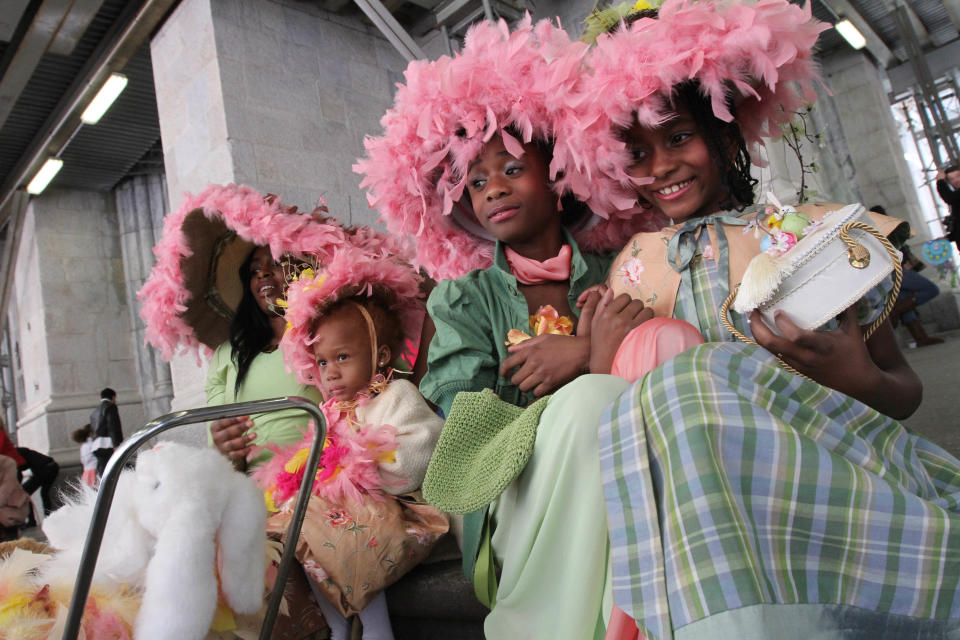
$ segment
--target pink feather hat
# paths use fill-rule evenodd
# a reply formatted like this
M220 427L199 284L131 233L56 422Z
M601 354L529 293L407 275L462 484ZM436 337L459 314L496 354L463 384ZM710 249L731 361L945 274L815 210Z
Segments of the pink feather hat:
M417 259L435 279L456 278L470 270L492 265L493 241L476 223L464 191L467 167L494 135L501 135L508 151L520 157L523 143L540 140L554 143L549 173L558 198L566 191L585 198L590 191L584 177L575 174L576 161L568 147L555 136L561 120L571 117L570 103L577 94L586 44L571 41L566 32L545 20L532 24L529 14L512 33L504 21L478 23L469 30L462 53L429 61L412 61L405 72L406 84L399 84L394 105L381 120L385 134L365 140L367 156L357 162L353 169L364 176L360 186L368 189L368 200L380 213L392 232L413 234L417 243ZM585 250L618 249L642 221L592 218L573 233ZM507 130L520 133L520 141Z
M217 346L228 338L230 317L242 295L237 269L255 246L268 246L276 260L286 254L314 257L321 263L329 259L333 250L352 240L373 247L387 242L394 249L395 240L388 240L371 231L349 231L319 213L298 212L296 207L283 205L279 197L261 194L247 186L230 184L209 186L198 196L188 194L180 209L166 217L162 237L154 249L156 263L137 297L142 304L140 314L146 324L146 340L160 351L168 361L179 349L208 357Z
M287 291L285 316L289 324L279 345L285 362L301 384L318 385L319 369L312 352L312 346L317 340L311 333L317 319L325 315L332 305L342 299L353 298L375 297L390 311L394 313L400 323L406 344L414 343L419 337L425 311L424 294L422 290L423 277L402 258L384 251L374 253L349 246L338 249L317 274L311 274L291 283Z
M631 126L635 119L650 128L661 124L670 108L669 98L675 85L688 80L698 80L718 119L729 122L734 119L726 101L732 96L737 112L736 120L752 152L765 138L780 134L780 125L790 122L801 108L817 100L814 84L819 78L811 52L820 33L830 26L812 19L809 3L801 7L786 0L720 0L716 2L689 0L665 0L659 7L657 18L641 18L611 34L600 34L587 59L588 70L582 84L584 102L578 108L579 122L563 121L564 129L558 133L584 162L584 171L592 176L587 204L595 211L610 214L635 195L636 180L625 173L633 161L617 132Z

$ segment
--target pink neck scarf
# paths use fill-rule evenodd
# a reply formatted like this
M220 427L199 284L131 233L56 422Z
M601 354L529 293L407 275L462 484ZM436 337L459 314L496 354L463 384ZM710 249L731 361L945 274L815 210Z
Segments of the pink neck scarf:
M570 245L564 244L557 256L542 262L522 256L510 248L504 246L505 256L511 271L519 283L526 285L542 284L546 282L568 280L570 276L572 251Z

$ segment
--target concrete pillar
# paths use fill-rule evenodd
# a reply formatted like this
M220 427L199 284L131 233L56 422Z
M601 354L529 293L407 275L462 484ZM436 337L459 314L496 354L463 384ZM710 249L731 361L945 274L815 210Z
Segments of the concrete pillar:
M840 115L835 100L822 87L818 87L818 100L798 123L799 132L796 140L784 138L767 140L762 157L769 165L762 168L755 166L753 173L760 178L757 196L764 200L767 191L772 191L783 203L798 203L801 180L801 172L806 170L803 180L804 201L847 203L863 201L863 197L855 180L856 171L845 138ZM800 156L792 147L798 140Z
M134 176L118 185L114 192L118 217L127 300L135 301L137 292L143 285L155 261L152 250L161 236L163 218L168 208L166 182L162 173ZM160 358L157 351L144 344L144 323L139 316L137 304L130 304L127 308L133 330L132 344L144 413L149 420L170 411L170 405L173 394L170 366Z
M71 431L87 423L89 414L99 401L99 390L107 385L116 389L122 422L127 435L142 424L144 416L135 374L127 293L125 287L116 213L110 195L100 192L52 189L33 199L28 208L15 271L10 320L17 370L22 379L22 398L18 397L17 439L20 444L47 453L68 465L78 459L78 446L69 439Z
M328 202L331 214L351 224L373 224L377 215L369 209L351 165L363 154L362 137L380 130L379 120L391 103L394 84L400 80L407 63L377 31L360 17L335 14L296 0L183 0L150 42L171 209L181 204L183 191L197 192L210 182L237 182L283 196L284 201L310 210L321 196ZM174 392L173 409L205 405L204 370L192 357L178 357L171 363Z
M842 50L834 53L823 62L824 79L833 93L838 112L841 116L843 132L855 172L854 179L866 206L881 204L892 215L907 219L920 238L928 239L928 231L923 219L918 197L910 175L894 119L892 115L880 70L862 53L851 50Z

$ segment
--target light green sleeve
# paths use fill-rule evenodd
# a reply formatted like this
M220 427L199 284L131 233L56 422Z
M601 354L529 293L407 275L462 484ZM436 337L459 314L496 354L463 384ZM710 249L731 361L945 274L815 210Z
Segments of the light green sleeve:
M230 355L231 351L229 343L223 343L216 350L209 364L205 385L205 390L207 402L207 406L217 406L233 402L231 392L229 401L227 394L228 372L232 363ZM207 432L207 443L209 447L214 444L208 427Z

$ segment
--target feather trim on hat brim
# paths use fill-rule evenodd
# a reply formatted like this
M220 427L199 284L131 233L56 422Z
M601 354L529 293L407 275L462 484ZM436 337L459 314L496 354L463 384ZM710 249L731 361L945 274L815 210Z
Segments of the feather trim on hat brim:
M830 26L812 18L809 2L802 7L783 0L722 0L718 2L667 0L659 7L659 18L641 18L624 28L599 36L587 59L587 70L582 86L583 100L578 106L578 121L566 121L558 134L583 162L582 172L592 176L584 201L596 212L613 216L634 195L637 181L627 173L633 159L617 133L637 122L650 127L660 126L671 108L670 100L674 87L683 81L698 80L718 119L730 122L733 118L726 101L732 98L737 110L736 120L750 148L762 144L762 139L780 135L780 126L791 121L799 110L816 100L814 85L820 79L811 53L820 33Z
M366 155L353 169L364 176L360 187L367 189L369 204L378 210L392 232L414 235L417 245L417 261L434 279L455 278L473 269L489 268L493 260L493 242L465 231L450 215L458 204L470 210L464 190L466 169L492 137L500 134L508 151L519 156L523 144L537 140L553 142L553 157L548 171L557 199L568 192L581 199L590 193L589 176L576 175L581 162L576 153L555 135L563 119L573 118L572 107L578 96L586 45L571 40L566 32L546 20L533 24L529 15L511 32L504 21L478 23L469 30L462 53L429 61L412 61L405 72L405 83L399 84L393 105L382 118L383 135L365 139ZM622 206L617 220L598 218L573 234L586 250L618 250L631 233L645 227L643 221L630 219L641 210L627 211Z
M210 185L198 196L187 194L181 207L165 219L162 237L154 249L156 262L146 282L137 294L141 305L140 314L146 324L146 341L161 351L162 356L168 360L179 350L206 356L229 336L230 302L234 305L239 301L238 267L255 245L269 247L275 260L286 254L311 255L323 263L334 249L347 241L347 233L336 221L284 206L278 197L266 197L246 185ZM219 309L209 303L211 284L221 292ZM218 260L223 260L220 279L216 277ZM218 242L224 251L218 256L214 255ZM231 286L225 282L235 280L236 285L231 296Z
M323 269L312 278L298 280L290 284L287 292L285 316L289 324L279 345L287 367L302 384L319 385L319 369L312 351L316 338L311 332L317 321L338 301L349 298L378 297L400 321L406 344L417 344L425 311L422 276L405 260L384 252L373 254L346 246L335 252Z

